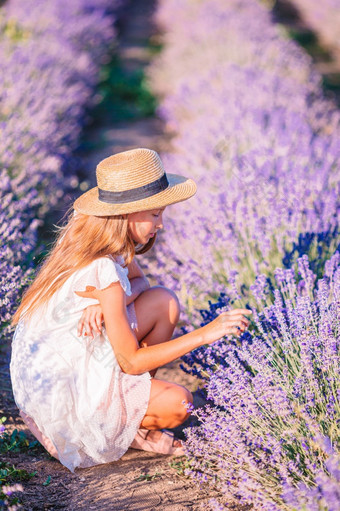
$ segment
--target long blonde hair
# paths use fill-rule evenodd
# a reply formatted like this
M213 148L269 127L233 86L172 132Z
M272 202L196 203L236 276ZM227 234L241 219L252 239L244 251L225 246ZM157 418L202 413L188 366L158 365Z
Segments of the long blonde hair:
M156 239L156 235L144 245L137 247L131 236L128 227L128 215L106 216L102 217L83 214L79 213L75 214L72 206L66 213L67 222L62 226L55 226L58 234L49 251L34 280L24 293L20 304L12 319L11 326L15 326L18 322L22 313L29 318L38 307L48 301L52 296L74 272L88 265L97 258L109 255L114 256L123 256L126 266L130 263L135 255L144 253L152 247Z

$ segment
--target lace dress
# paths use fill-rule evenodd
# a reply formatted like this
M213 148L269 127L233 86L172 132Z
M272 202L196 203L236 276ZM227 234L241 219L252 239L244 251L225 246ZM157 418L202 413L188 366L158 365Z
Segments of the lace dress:
M77 337L77 325L83 311L87 306L100 303L96 299L77 296L74 291L85 291L88 285L102 290L112 282L119 281L127 296L131 294L130 282L127 276L128 270L122 267L123 259L106 256L98 259L70 276L60 289L56 291L47 304L46 311L37 310L29 321L20 320L13 337L10 371L15 402L19 409L32 418L43 435L49 438L58 453L59 461L73 472L76 467L82 468L117 460L126 452L133 440L147 409L151 386L151 377L149 372L138 375L130 375L122 372L110 343L104 325L101 334L96 336L92 341L85 336ZM131 327L137 327L133 303L126 307Z

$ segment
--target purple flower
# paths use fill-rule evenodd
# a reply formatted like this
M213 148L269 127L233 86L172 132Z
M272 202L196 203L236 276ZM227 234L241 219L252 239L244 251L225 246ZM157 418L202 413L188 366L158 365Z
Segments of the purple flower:
M29 1L10 0L1 9L2 30L0 94L1 106L0 139L1 168L0 175L0 230L2 243L0 250L1 261L0 272L0 311L3 339L13 333L9 324L24 289L34 275L32 254L38 242L38 229L47 213L54 208L63 194L74 190L75 178L75 163L71 153L77 146L85 117L85 108L93 103L93 90L99 79L99 70L115 32L113 28L114 17L113 12L121 1L97 0L73 0Z

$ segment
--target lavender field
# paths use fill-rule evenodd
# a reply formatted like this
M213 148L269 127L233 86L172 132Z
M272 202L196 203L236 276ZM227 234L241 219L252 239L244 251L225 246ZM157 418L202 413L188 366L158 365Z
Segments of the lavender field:
M192 177L199 186L194 198L165 209L165 233L159 236L151 258L143 256L142 263L148 275L177 292L183 309L177 335L207 323L223 311L240 306L252 309L252 326L238 338L227 337L182 357L183 371L198 378L206 405L192 412L199 422L184 429L186 457L181 466L189 480L220 491L222 497L210 499L211 510L246 509L277 511L336 511L340 510L340 336L340 252L339 248L340 176L340 112L333 100L324 95L321 77L308 54L273 19L270 1L248 0L159 0L154 18L161 33L163 46L148 71L148 80L159 101L158 114L174 135L171 152L161 154L166 171ZM33 258L40 243L38 229L67 192L81 193L74 155L86 120L87 109L95 104L99 72L116 37L113 23L122 0L75 0L27 1L9 0L0 7L0 73L1 221L1 341L4 345L13 332L8 325L24 289L36 273ZM312 30L328 34L327 43L335 49L338 43L338 6L336 1L294 0ZM18 487L0 490L0 506ZM6 434L0 417L0 444Z
M63 195L79 186L72 154L79 142L79 138L86 116L86 110L94 101L94 90L98 80L100 67L115 36L113 25L116 8L121 4L121 0L87 0L25 1L10 0L0 7L0 58L1 62L0 85L0 158L1 162L0 179L1 256L0 277L1 286L0 307L0 348L12 337L13 329L9 325L12 316L17 307L23 291L35 273L34 254L39 243L38 229ZM12 493L22 489L21 484L2 484L27 478L24 471L19 471L5 463L0 462L0 508L16 509L17 498ZM1 417L0 424L0 441L1 453L20 445L27 450L28 441L20 437L14 439L7 434Z
M160 3L155 19L164 32L164 49L150 71L150 78L161 99L159 113L177 134L173 142L174 152L162 155L167 169L186 175L191 174L198 183L198 192L194 199L167 209L166 238L155 246L156 262L151 271L164 284L177 290L185 309L186 331L209 321L219 312L235 306L249 306L253 309L254 327L237 341L223 339L208 348L201 348L184 357L183 369L205 381L204 390L209 404L195 412L202 424L186 429L188 462L186 473L196 479L219 487L226 497L258 509L279 510L335 510L340 508L340 470L339 305L340 280L339 260L339 156L340 114L332 100L324 98L319 74L315 70L311 58L288 36L283 27L274 24L270 11L264 4L251 0L214 1L198 2L167 0ZM224 509L224 503L213 501L212 509ZM321 3L314 2L315 12Z
M227 289L237 297L239 287L247 298L247 290L257 275L262 274L273 280L274 270L278 267L291 267L299 256L307 254L318 275L322 270L323 261L330 257L338 247L339 183L339 125L340 113L331 102L323 97L320 75L314 70L310 56L286 36L283 29L273 24L269 11L255 1L223 2L217 0L196 4L171 1L161 3L157 15L158 22L165 31L165 48L150 73L156 91L163 95L159 111L170 127L177 130L173 154L162 154L167 168L183 174L189 170L198 182L199 190L194 200L168 210L167 238L172 242L157 246L157 259L162 262L152 269L164 283L177 289L189 312L193 310L193 302Z
M98 71L109 44L115 36L113 30L114 8L120 1L64 0L47 2L43 0L22 2L15 0L10 0L1 8L0 25L0 52L1 68L0 83L1 105L0 141L1 151L1 185L0 189L1 227L1 259L0 276L1 288L0 309L2 342L11 333L9 322L17 306L23 290L33 275L32 253L38 241L37 230L48 212L53 209L66 191L75 188L78 183L72 163L72 152L77 145L84 120L85 109L93 100L93 91L98 79Z

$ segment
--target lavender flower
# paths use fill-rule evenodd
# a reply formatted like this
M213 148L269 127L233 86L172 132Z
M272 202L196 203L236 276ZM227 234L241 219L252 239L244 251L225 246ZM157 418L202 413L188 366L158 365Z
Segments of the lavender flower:
M94 101L93 90L98 80L98 72L110 42L115 35L113 28L114 10L122 1L97 0L75 0L29 1L9 0L0 8L0 56L2 73L0 80L0 155L1 166L0 177L0 230L2 242L0 250L0 310L2 339L12 333L9 323L24 289L34 275L32 254L38 242L37 234L43 218L51 210L66 191L73 191L77 183L72 152L77 145L85 117L85 108Z
M216 299L220 291L249 300L249 287L258 275L270 281L269 289L275 285L274 272L279 267L284 272L293 267L298 257L306 254L315 273L322 271L322 263L333 254L339 243L339 154L340 114L333 104L323 97L320 75L314 70L310 57L273 22L270 11L255 0L210 0L193 4L187 1L168 0L160 2L155 18L163 32L164 49L149 71L150 83L161 98L159 113L170 130L176 133L172 140L172 152L162 154L165 167L179 174L191 174L198 184L196 197L166 211L167 242L155 245L155 261L163 260L161 265L144 262L158 282L174 289L185 306L185 322L198 324L199 317L195 310L203 307L207 289L211 299ZM287 293L296 293L287 281ZM239 288L235 290L235 279Z
M317 280L304 257L298 259L297 266L304 269L294 283L296 291L295 302L275 288L273 303L262 312L262 296L254 297L258 302L257 322L252 333L245 333L237 340L230 338L222 339L207 347L201 347L183 358L186 370L205 379L204 389L208 400L207 406L192 411L201 424L185 428L186 440L185 444L190 466L185 472L199 481L206 480L224 492L226 499L234 499L245 504L252 504L257 509L319 509L337 509L340 505L340 459L339 402L340 388L338 375L340 370L339 316L340 268L334 264L340 259L338 251L326 264L328 274ZM209 309L200 312L206 322L216 314L216 306L227 300L224 295L217 304L211 303Z

